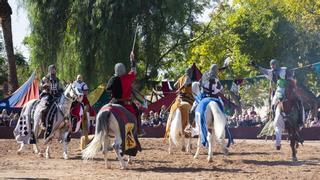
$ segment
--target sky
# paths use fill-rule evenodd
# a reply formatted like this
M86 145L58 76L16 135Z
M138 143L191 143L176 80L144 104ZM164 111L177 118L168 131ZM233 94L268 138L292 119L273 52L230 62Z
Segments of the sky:
M29 56L29 50L23 43L24 38L29 34L30 34L29 22L26 11L22 8L18 8L18 1L16 0L9 0L9 3L12 9L13 13L11 17L12 19L12 27L13 41L13 45L15 49L15 51L18 51L21 52L28 60Z
M12 17L12 27L13 39L13 43L15 50L21 52L28 60L29 58L30 52L29 50L23 43L24 38L31 32L30 25L27 15L26 11L21 6L20 8L17 0L9 0L9 3L11 7L13 12ZM208 22L209 20L209 15L211 11L212 13L212 8L208 8L204 11L203 15L199 16L198 19L201 22Z

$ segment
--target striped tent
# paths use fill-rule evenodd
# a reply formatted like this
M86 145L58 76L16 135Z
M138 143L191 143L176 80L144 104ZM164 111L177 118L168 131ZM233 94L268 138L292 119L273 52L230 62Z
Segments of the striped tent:
M8 109L9 111L16 110L20 111L24 104L33 99L39 99L39 82L36 76L36 74L34 71L32 74L26 82L18 89L12 94L8 97L2 100L0 100L0 109Z

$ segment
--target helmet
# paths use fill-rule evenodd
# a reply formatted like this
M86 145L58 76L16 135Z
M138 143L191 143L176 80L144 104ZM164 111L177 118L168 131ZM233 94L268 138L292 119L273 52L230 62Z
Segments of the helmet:
M114 68L115 72L115 76L121 76L125 74L126 73L126 69L123 63L117 63Z
M212 64L209 71L209 78L212 79L216 78L218 70L218 66L216 64Z
M51 74L52 74L52 71L55 70L56 70L56 66L53 64L51 65L49 65L48 68L48 73Z
M278 61L275 59L271 59L270 62L270 67L274 66L276 69L278 66Z

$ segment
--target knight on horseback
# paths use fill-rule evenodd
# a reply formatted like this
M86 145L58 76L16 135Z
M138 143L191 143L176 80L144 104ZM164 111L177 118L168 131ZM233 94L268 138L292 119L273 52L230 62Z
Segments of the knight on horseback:
M174 86L177 90L177 96L170 108L170 112L167 120L165 136L164 137L164 142L168 137L169 141L169 154L171 154L171 142L176 145L180 144L179 140L181 140L182 144L182 149L180 150L185 151L185 150L189 151L190 149L190 138L187 147L185 147L185 135L184 130L187 126L189 118L189 112L191 107L194 100L192 93L192 79L193 71L192 67L186 69L185 74L178 79L174 85Z
M41 111L41 125L45 130L46 124L46 116L49 109L54 102L60 97L63 92L63 88L58 77L56 75L56 66L54 65L50 65L48 68L48 74L42 78L40 85L40 92L41 90L40 99L40 103L39 105L44 108Z
M217 76L218 71L218 67L216 64L212 64L209 70L205 72L199 82L200 82L201 92L201 97L196 97L201 99L207 97L211 97L220 99L221 103L223 104L222 100L220 98L222 94L223 87L220 82ZM194 122L195 116L195 111L199 102L200 101L194 101L194 102L191 109L190 108L189 117L189 127L186 129L187 131L193 129L191 128Z
M133 84L136 78L136 64L135 57L133 52L131 52L130 57L131 69L127 74L125 66L123 63L117 63L114 68L115 73L109 80L107 84L106 90L110 93L112 98L110 103L117 104L121 105L134 115L136 117L137 121L138 134L142 135L143 133L142 129L141 128L141 120L139 117L139 112L138 108L133 101L131 93Z
M281 149L281 134L285 126L286 117L288 117L291 110L294 105L286 105L285 103L289 102L293 102L293 104L297 104L299 111L302 106L301 102L295 92L296 88L296 84L293 78L293 72L285 67L279 67L277 60L273 59L270 62L270 70L259 66L252 61L251 60L250 65L256 68L260 72L266 76L270 81L270 97L269 102L271 106L272 113L272 117L274 117L274 121L273 124L275 132L276 139L275 144L276 149L279 150ZM298 123L297 121L299 127L303 126L303 118L298 118ZM279 109L280 113L277 112L279 104Z

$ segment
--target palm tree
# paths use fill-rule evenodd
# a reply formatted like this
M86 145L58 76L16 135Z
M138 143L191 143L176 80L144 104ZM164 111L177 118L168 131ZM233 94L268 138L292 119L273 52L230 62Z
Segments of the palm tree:
M0 20L3 32L3 34L8 63L8 68L9 70L8 75L8 79L11 93L15 91L18 87L17 73L16 70L16 62L13 49L12 35L11 22L11 18L12 10L8 2L8 0L0 0Z

